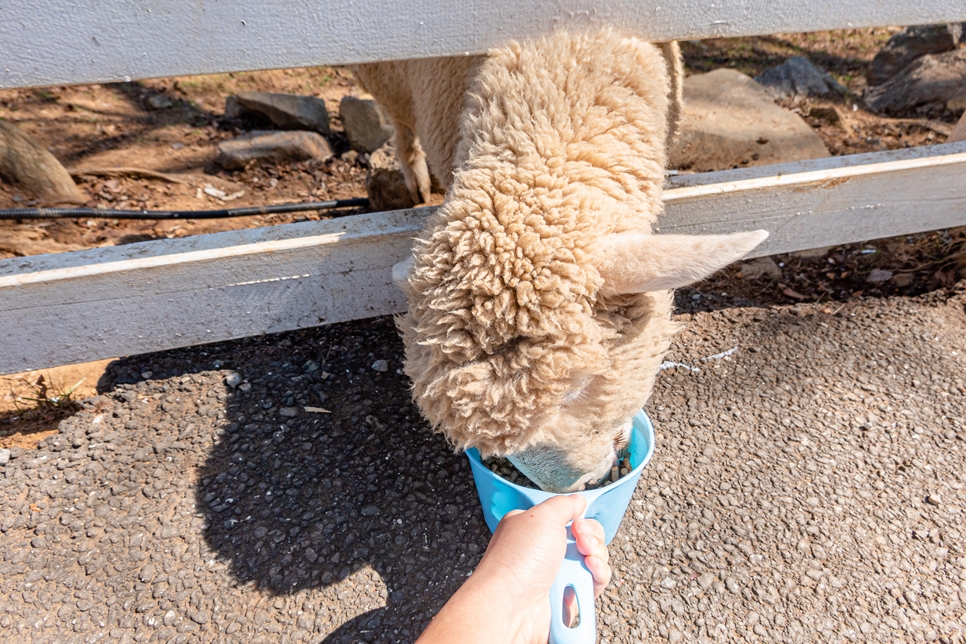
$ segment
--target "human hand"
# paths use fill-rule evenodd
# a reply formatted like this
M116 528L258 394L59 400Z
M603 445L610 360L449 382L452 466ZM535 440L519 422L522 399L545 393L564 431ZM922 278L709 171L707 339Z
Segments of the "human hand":
M581 496L554 497L526 511L515 510L507 514L500 523L474 576L481 574L504 585L506 596L512 598L513 614L518 620L516 642L546 642L550 625L549 593L566 552L566 523L573 521L571 528L577 547L594 579L594 594L599 597L611 579L603 527L596 521L578 518L587 505ZM572 592L565 594L564 620L572 624L577 616L577 597Z
M549 592L566 553L566 524L573 521L571 529L579 552L585 556L585 563L593 575L595 595L599 595L609 582L611 575L602 526L597 521L578 518L587 504L581 496L556 496L526 511L511 511L500 522L479 565L467 581L440 611L418 640L417 644L485 643L544 644L548 641L551 615ZM565 597L565 615L576 616L576 597Z

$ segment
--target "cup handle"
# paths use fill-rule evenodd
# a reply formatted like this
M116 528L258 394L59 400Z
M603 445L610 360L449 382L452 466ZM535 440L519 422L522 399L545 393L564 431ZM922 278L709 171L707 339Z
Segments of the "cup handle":
M568 526L568 535L567 554L561 565L550 592L551 612L551 620L549 644L596 644L596 624L595 603L592 574L584 563L584 557L577 549ZM580 622L576 628L569 628L563 621L563 602L565 589L569 586L573 587L577 599Z

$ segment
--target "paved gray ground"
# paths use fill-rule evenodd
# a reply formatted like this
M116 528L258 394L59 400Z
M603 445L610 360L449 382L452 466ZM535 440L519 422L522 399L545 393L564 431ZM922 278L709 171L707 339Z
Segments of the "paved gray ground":
M388 319L129 359L114 365L100 395L36 452L21 452L0 470L0 642L410 641L476 563L487 540L467 464L419 421L399 374L401 347ZM658 445L613 548L616 582L599 603L601 641L962 642L966 631L966 435L964 402L966 390L966 292L953 295L768 309L739 308L693 314L669 357L701 369L664 371L648 408L657 424ZM232 369L247 382L232 391L223 381ZM738 345L730 358L700 360ZM376 359L388 360L387 373L369 368ZM303 406L325 407L332 414L306 413Z

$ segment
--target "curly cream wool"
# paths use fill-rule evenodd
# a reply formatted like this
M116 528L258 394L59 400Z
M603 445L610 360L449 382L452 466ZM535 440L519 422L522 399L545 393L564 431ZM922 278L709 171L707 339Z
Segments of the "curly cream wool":
M415 399L427 419L461 449L476 447L485 455L507 456L540 487L556 491L574 490L607 473L628 433L630 418L645 404L676 326L671 320L671 289L697 280L745 254L765 237L764 232L694 237L650 234L661 209L669 123L680 116L681 68L675 45L657 46L607 28L573 33L561 30L541 39L491 50L486 56L405 61L359 66L356 74L391 116L396 128L395 144L411 190L424 200L429 195L429 170L447 190L445 202L428 221L401 282L409 300L409 312L399 320L406 348L406 373L413 379Z

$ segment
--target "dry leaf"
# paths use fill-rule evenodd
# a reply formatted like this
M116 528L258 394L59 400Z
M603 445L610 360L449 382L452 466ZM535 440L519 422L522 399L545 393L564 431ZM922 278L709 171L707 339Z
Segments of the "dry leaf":
M786 288L781 292L785 295L792 298L800 300L807 299L805 296L789 288Z

